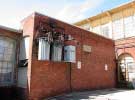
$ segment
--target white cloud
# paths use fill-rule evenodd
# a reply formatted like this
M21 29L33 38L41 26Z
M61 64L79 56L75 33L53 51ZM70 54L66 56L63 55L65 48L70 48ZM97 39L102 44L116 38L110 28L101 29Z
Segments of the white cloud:
M18 29L20 25L20 21L30 14L35 11L37 11L49 16L57 18L57 19L72 23L76 21L80 20L87 17L86 16L85 13L88 12L89 9L91 9L95 8L101 4L104 0L72 0L74 1L68 0L46 0L46 2L44 1L36 0L32 2L32 0L29 1L29 2L26 0L19 1L17 0L13 0L12 2L8 2L8 0L4 0L4 1L0 3L0 25L4 25L9 27L16 28Z
M16 0L13 1L15 2L7 3L7 6L2 6L2 4L0 4L0 25L4 25L5 26L14 28L19 29L20 27L21 21L30 14L34 12L35 11L40 12L49 16L51 16L55 15L58 10L57 8L55 9L49 4L41 2L27 3L27 0L23 0L26 2L23 2L23 4L19 2ZM6 4L6 0L3 4L4 5Z
M86 12L91 9L93 9L99 6L103 3L104 0L97 0L99 1L95 0L86 0L80 4L69 4L62 9L58 14L56 17L57 18L66 22L68 22L72 23L80 20L84 18L85 18L85 14L84 16L85 12Z

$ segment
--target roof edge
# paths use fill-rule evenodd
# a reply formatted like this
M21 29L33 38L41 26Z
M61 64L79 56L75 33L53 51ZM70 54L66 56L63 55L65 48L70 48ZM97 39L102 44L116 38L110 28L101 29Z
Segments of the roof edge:
M2 29L10 31L17 33L22 33L22 30L19 30L12 28L1 25L0 24L0 29Z
M91 31L86 30L80 27L73 24L68 23L60 20L46 15L38 12L34 12L35 16L37 15L41 16L45 16L58 21L67 25L69 25L76 28L80 29L84 31L86 31L90 33L100 37L114 42L115 41L111 39L101 35L93 32Z
M85 24L87 21L91 21L89 20L98 16L102 16L101 15L106 13L109 12L113 11L114 10L121 7L134 3L135 5L135 0L132 1L128 1L130 2L123 3L117 6L110 9L106 10L101 13L99 13L90 17L84 19L74 23L74 25L81 25L79 24L84 22Z

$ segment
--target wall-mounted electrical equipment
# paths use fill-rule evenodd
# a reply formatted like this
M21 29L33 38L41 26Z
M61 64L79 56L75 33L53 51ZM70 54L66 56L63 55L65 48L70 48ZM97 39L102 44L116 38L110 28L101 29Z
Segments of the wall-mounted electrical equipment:
M74 38L70 35L68 35L68 40L73 40Z
M64 61L69 62L76 62L76 47L71 45L67 45L69 46L65 46L64 49Z
M49 39L46 37L42 37L44 38L39 38L39 43L38 56L38 60L49 60L50 58L50 44L47 40Z
M53 43L51 51L52 53L51 52L51 57L52 61L61 61L62 59L62 44L58 43Z
M19 67L27 67L28 65L28 59L24 59L26 60L20 60L18 66Z
M69 40L67 41L71 40L75 40L74 39L71 35L67 34L64 36L65 40Z
M91 51L91 46L87 45L83 45L83 51L86 52L90 53Z
M82 66L81 61L78 61L77 64L77 68L80 69L81 69L81 64Z

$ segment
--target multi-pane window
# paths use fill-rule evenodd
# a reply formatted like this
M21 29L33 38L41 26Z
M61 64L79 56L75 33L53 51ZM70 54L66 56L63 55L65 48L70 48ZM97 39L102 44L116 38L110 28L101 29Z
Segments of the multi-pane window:
M135 34L133 24L133 17L131 16L124 18L124 27L125 37L128 37L135 36Z
M12 85L13 83L14 68L15 60L15 41L10 39L11 38L4 37L0 37L0 85Z
M128 80L126 81L131 81L132 82L135 78L135 65L134 58L127 54L125 54L119 57L119 62L121 70L123 73L124 77L125 75L125 78ZM126 72L128 74L124 75L124 73ZM122 74L122 73L120 73L118 74Z
M118 39L124 38L124 34L123 25L123 20L121 19L116 19L118 20L114 20L113 23L113 37L115 40Z
M109 26L105 24L106 25L102 25L101 30L102 35L106 37L109 37Z
M100 31L100 26L95 26L97 27L93 27L93 32L98 33L96 34L101 34Z

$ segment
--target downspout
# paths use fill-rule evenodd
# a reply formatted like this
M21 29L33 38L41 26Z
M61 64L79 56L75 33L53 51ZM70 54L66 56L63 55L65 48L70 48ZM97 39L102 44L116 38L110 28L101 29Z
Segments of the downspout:
M14 79L15 84L13 85L17 86L18 76L18 70L19 62L20 48L20 42L22 38L18 38L20 39L17 39L16 44L16 59L15 57L16 61L15 63L16 65L14 72L15 70L14 74L15 72Z

